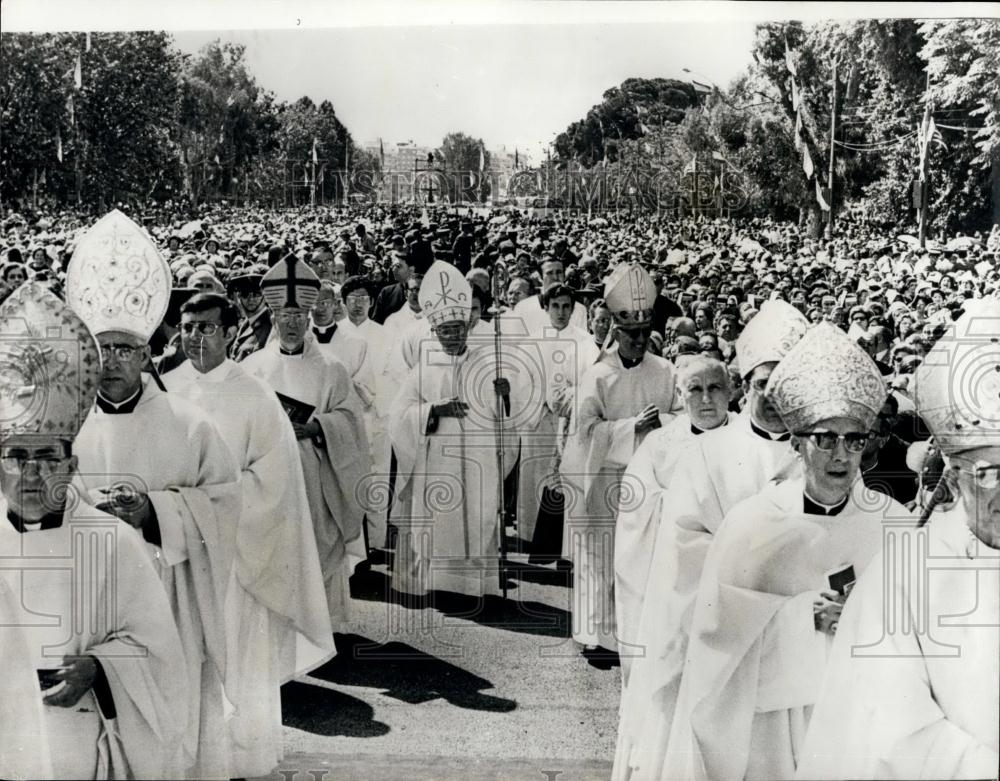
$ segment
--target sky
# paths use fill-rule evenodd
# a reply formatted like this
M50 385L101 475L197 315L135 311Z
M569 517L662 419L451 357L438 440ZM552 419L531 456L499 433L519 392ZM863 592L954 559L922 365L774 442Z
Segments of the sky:
M630 77L695 79L724 87L749 64L755 25L763 21L937 16L943 7L936 3L726 2L719 0L624 1L580 0L2 0L0 26L4 32L55 30L170 30L179 49L193 53L214 38L246 44L247 64L260 85L291 102L306 94L316 103L329 99L357 143L411 141L436 148L447 132L460 131L484 140L488 149L518 149L536 163L555 136L601 101L603 92ZM957 3L946 6L951 16L997 16L997 5L988 3Z
M214 38L245 44L248 67L262 86L289 102L307 94L316 103L328 99L359 144L383 138L386 144L411 140L421 145L438 146L446 133L459 130L484 141L488 149L517 148L537 161L544 155L543 145L602 100L603 92L630 77L693 78L681 69L688 68L702 81L713 81L724 86L749 63L754 23L630 24L378 27L346 29L174 32L177 48L192 53Z

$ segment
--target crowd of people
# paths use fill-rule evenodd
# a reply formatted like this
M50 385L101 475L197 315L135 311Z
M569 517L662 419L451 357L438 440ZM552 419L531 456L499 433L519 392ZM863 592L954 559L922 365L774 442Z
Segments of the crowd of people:
M458 594L478 598L502 592L508 556L569 572L572 636L590 665L621 670L623 683L614 779L990 777L997 773L1000 698L1000 232L919 242L856 219L842 220L833 239L812 239L796 226L765 219L720 219L383 205L279 211L219 206L192 211L167 205L130 217L117 209L96 221L81 213L6 214L0 237L0 434L4 557L35 562L0 572L0 645L7 674L0 699L2 776L74 778L230 778L268 775L282 760L280 685L330 659L350 619L350 577L361 568L387 564L393 590L424 607ZM31 620L32 613L68 618L84 607L99 618L70 636ZM117 565L67 566L95 545Z

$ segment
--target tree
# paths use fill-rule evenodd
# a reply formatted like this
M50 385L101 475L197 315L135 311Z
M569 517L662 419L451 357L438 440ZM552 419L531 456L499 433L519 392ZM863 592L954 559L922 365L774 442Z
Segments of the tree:
M490 195L489 177L480 177L480 170L488 171L490 167L490 155L486 151L482 139L475 139L461 132L452 132L445 136L438 150L446 175L448 197L454 203L461 200L484 199ZM482 158L483 164L479 165Z

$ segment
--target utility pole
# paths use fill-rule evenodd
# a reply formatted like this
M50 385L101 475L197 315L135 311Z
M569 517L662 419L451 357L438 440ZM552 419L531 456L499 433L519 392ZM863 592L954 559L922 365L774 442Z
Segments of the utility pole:
M832 96L830 142L828 183L829 191L829 205L827 238L832 241L834 233L834 181L835 159L835 137L837 122L837 90L838 86L837 77L838 61L834 58L832 73Z
M931 105L928 98L929 86L929 71L926 78L925 96L925 113L918 139L920 146L920 165L918 191L918 233L919 245L921 249L926 249L926 228L929 199L928 185L927 181L928 173L928 164L930 141L927 137L931 112Z

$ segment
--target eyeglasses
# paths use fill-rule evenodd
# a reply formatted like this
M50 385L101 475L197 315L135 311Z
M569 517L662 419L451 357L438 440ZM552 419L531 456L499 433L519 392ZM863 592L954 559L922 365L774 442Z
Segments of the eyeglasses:
M112 355L120 362L129 362L140 348L135 346L124 344L109 344L100 346L103 359L106 361Z
M210 322L188 322L180 324L180 329L184 334L189 335L197 333L203 336L211 337L216 335L221 327L221 324Z
M358 293L356 294L350 294L345 298L347 304L356 303L362 303L370 301L370 295L363 293Z
M834 450L838 442L843 441L846 451L853 453L861 453L870 440L871 434L867 432L853 432L841 435L830 432L800 432L795 436L811 439L819 450L828 452Z
M988 490L996 488L1000 483L1000 465L995 465L984 462L976 462L971 470L956 466L955 468L959 471L972 476L976 486L983 489Z
M39 475L43 477L48 477L55 473L56 469L71 456L67 453L61 455L31 456L23 452L7 451L0 458L0 466L6 474L13 475L21 475L29 465L33 463Z

